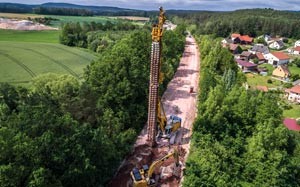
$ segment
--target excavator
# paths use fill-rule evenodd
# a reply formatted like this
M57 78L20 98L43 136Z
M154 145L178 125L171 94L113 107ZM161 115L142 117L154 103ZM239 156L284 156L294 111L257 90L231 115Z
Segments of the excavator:
M175 176L179 177L180 173L179 154L177 149L174 150L174 151L155 161L148 167L148 165L143 165L142 169L135 168L130 172L131 178L133 182L133 187L152 187L157 185L157 183L155 179L154 179L152 175L153 175L155 168L160 167L164 162L165 161L172 157L174 157L175 161L175 167L173 173Z
M159 138L170 138L175 136L181 126L181 118L177 116L172 115L167 119L161 100L159 96L158 91L159 85L161 85L163 81L164 77L163 73L161 71L162 59L161 61L162 51L162 43L163 29L163 25L166 21L165 12L161 6L160 9L159 20L158 24L154 24L152 28L152 49L151 54L150 77L149 91L148 114L148 141L150 142L150 146L154 146Z

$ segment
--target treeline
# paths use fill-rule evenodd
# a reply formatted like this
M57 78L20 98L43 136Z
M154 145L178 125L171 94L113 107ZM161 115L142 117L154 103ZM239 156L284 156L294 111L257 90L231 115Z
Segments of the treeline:
M184 22L190 25L196 25L192 30L197 34L216 34L217 36L226 37L231 33L235 32L243 34L247 34L251 36L258 36L263 34L278 35L293 38L300 39L300 12L296 12L282 11L270 9L248 9L246 10L239 10L232 12L202 12L198 13L184 14L179 17L175 16L172 18L177 22Z
M7 84L0 84L0 187L28 186L53 186L57 187L90 186L105 186L116 170L123 158L129 152L138 133L143 127L147 118L147 108L148 86L150 66L151 34L149 30L139 30L125 36L112 47L110 51L103 52L100 58L87 67L84 76L84 80L80 82L72 76L51 74L40 76L34 79L31 89L11 86ZM167 80L171 80L184 48L184 37L179 30L165 32L163 51L164 61L163 71ZM173 54L170 57L170 50Z
M116 7L98 6L87 6L79 5L64 3L46 3L38 5L30 5L15 3L0 3L0 12L17 13L31 13L51 15L60 15L83 16L91 16L95 15L102 16L138 16L147 17L151 15L157 15L157 11L151 11L137 10L121 8Z
M300 138L299 134L289 131L282 123L282 111L277 94L267 93L257 91L247 90L241 84L246 81L244 75L238 71L231 54L225 49L221 48L218 41L208 37L202 37L200 45L201 51L201 67L200 90L198 112L198 116L194 124L193 131L191 151L186 164L184 186L188 187L203 186L300 186Z
M39 7L33 8L33 13L37 14L52 15L59 15L76 16L92 16L94 15L92 11L86 9L68 8L49 7L45 7L41 6Z
M30 5L21 4L9 3L0 3L0 12L11 13L31 13L32 11L32 6Z
M36 22L47 25L51 25L51 21L55 21L60 20L55 18L49 17L33 17L35 18L28 17L27 19L30 21Z
M74 46L86 48L91 48L92 50L96 52L99 45L103 45L106 49L108 41L107 42L97 37L99 35L96 33L101 33L104 31L125 31L134 30L140 27L130 22L117 21L113 23L114 22L107 21L105 24L93 22L90 23L86 22L82 23L84 24L76 23L66 23L62 25L61 34L60 33L59 39L60 43L69 46ZM97 43L97 47L93 47L96 45Z

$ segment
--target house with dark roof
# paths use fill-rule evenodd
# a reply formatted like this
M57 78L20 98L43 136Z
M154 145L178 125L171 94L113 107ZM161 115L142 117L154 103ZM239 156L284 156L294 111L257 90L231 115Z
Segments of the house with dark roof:
M281 49L285 46L283 41L281 40L277 40L273 41L273 42L269 44L269 47L272 49L277 49L277 50Z
M287 65L279 65L272 73L273 76L278 78L286 80L287 79L291 76L291 74L289 70Z
M261 53L265 54L269 53L269 51L268 47L262 44L255 44L249 51L254 54L258 52Z
M285 91L285 92L287 95L288 96L288 100L293 102L300 103L300 85L296 85L292 87L293 88L287 89Z
M255 55L248 51L243 51L240 55L240 59L247 61L249 61L251 59L255 58Z
M267 54L264 54L264 56L268 62L270 64L275 66L289 63L290 57L286 54L282 52L278 52L280 51L276 52L272 52Z
M233 43L229 44L229 51L230 49L231 53L236 54L240 54L241 51L242 53L242 49L238 44L234 44Z
M240 59L236 59L237 64L240 69L245 73L250 72L257 72L257 64L256 64L246 61Z
M233 44L233 42L231 38L224 38L221 42L223 47L227 47L228 45Z

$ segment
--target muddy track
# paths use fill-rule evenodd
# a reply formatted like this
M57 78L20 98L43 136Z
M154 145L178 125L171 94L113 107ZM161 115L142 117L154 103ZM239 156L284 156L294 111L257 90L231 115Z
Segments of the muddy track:
M31 77L35 77L36 75L31 69L17 59L10 55L5 53L2 51L0 51L0 54L11 60L22 68L27 72L28 72L28 75L29 73Z

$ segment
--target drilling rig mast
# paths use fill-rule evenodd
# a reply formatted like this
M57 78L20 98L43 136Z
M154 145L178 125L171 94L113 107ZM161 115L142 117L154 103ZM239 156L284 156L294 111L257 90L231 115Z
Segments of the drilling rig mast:
M148 126L147 130L148 134L148 140L151 147L155 146L156 140L157 129L158 111L159 98L158 91L159 85L162 81L162 76L160 72L161 64L161 51L162 43L161 41L163 33L163 25L166 19L165 14L165 13L162 7L160 7L159 22L158 24L153 25L152 32L152 43L150 73L149 95L148 108Z

